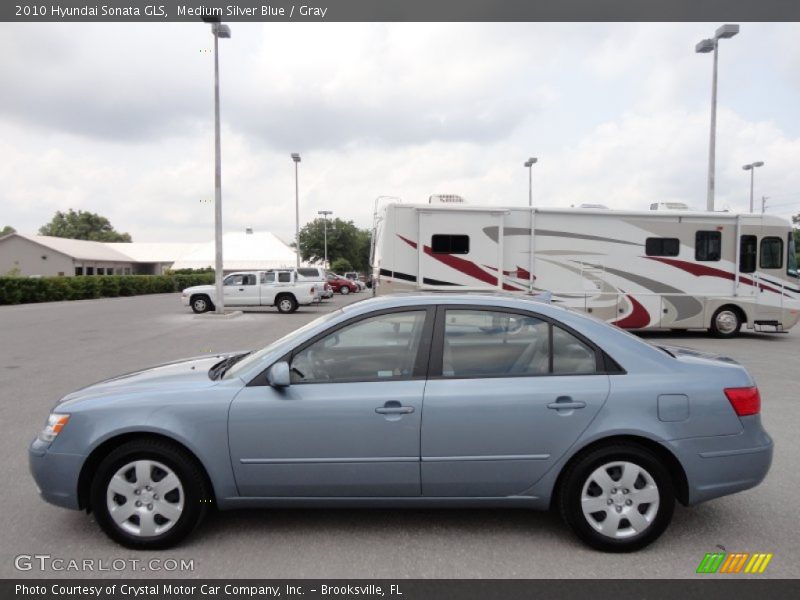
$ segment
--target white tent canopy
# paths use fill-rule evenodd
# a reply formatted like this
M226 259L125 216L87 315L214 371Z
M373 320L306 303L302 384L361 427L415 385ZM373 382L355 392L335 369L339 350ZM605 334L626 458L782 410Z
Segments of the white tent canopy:
M297 259L295 251L270 232L232 232L223 235L223 271L280 268L295 268ZM207 243L197 244L195 248L179 257L172 266L172 270L185 269L200 269L215 266L215 243L212 241Z

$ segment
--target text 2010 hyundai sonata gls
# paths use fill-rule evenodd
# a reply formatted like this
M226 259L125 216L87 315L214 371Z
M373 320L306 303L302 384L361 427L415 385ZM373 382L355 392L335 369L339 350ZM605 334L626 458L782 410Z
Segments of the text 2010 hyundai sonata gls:
M570 527L584 542L604 551L631 551L649 544L663 532L672 517L675 498L688 506L755 486L767 475L774 445L760 423L760 396L748 371L731 360L678 349L659 348L590 317L527 299L485 295L406 295L367 300L326 315L257 352L191 359L133 373L87 387L60 400L30 450L30 467L45 500L64 507L92 510L104 531L116 541L133 548L165 548L178 542L196 526L212 503L221 509L261 506L472 506L556 508Z

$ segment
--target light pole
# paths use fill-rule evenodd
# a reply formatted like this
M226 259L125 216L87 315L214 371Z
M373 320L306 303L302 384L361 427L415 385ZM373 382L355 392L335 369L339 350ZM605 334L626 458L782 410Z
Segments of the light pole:
M714 211L715 177L715 149L716 127L717 83L718 51L719 39L730 38L739 33L739 24L727 24L721 26L716 30L714 38L701 40L696 46L696 53L714 52L713 64L712 89L711 117L709 151L707 202L707 211Z
M757 161L749 164L743 165L742 169L750 172L750 212L752 215L754 208L754 201L753 197L754 187L754 172L756 168L764 166L764 161Z
M212 34L214 38L214 91L215 113L215 287L216 291L215 306L215 313L220 314L224 313L223 278L222 218L221 171L220 103L218 44L219 38L231 38L230 28L220 22L219 17L204 17L203 20L211 25Z
M532 157L525 161L524 166L528 168L529 172L529 207L532 207L532 166L538 162L538 160L536 157Z
M294 162L295 166L296 208L296 234L295 238L296 250L296 266L299 270L300 264L299 230L299 194L298 171L298 164L301 160L299 153L292 153L291 157Z
M324 262L327 270L328 266L327 238L327 216L333 214L333 211L323 210L318 212L318 214L323 216L324 220Z

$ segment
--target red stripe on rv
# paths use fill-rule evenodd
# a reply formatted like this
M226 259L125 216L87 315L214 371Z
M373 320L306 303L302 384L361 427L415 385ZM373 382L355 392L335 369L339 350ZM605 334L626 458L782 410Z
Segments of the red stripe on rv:
M452 268L469 276L489 284L496 286L498 282L497 278L487 273L476 264L470 261L456 257L450 254L434 254L429 246L422 245L424 253ZM417 248L417 243L402 236L397 234L399 238L408 244L413 248ZM517 288L503 283L503 289L513 291L521 291Z
M686 271L696 276L711 276L731 280L735 280L735 274L716 268L680 260L658 257L647 256L646 258L667 264ZM773 287L756 282L750 278L740 275L739 281L747 285L756 286L761 290L767 290L782 295L781 291ZM791 297L784 293L784 296Z
M647 327L650 322L650 316L648 312L641 303L639 303L631 294L626 294L626 296L631 303L632 307L632 312L623 318L612 322L614 324L622 328L628 328L635 329Z

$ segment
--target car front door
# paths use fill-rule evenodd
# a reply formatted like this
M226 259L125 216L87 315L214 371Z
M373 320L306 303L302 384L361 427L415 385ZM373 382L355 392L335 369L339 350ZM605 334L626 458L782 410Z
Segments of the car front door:
M299 347L285 357L291 368L291 384L283 389L267 386L263 373L237 395L229 411L229 434L231 458L240 495L250 497L359 497L420 496L420 422L434 310L424 307L380 312L354 318Z
M437 316L432 353L430 377L425 392L421 436L421 475L423 496L443 496L496 497L522 494L538 480L567 450L596 415L608 396L609 382L594 347L557 325L533 315L476 308L441 307Z

